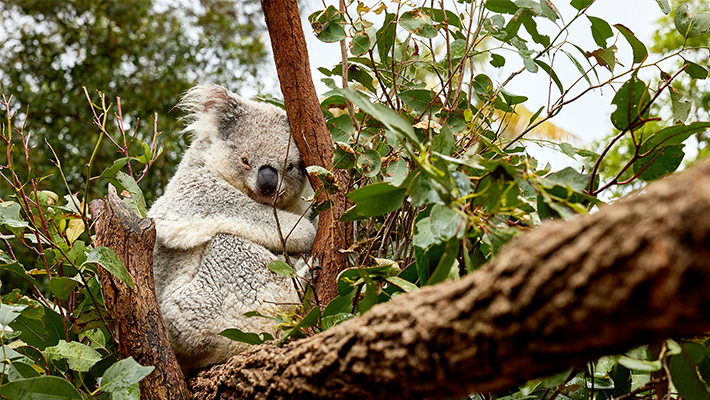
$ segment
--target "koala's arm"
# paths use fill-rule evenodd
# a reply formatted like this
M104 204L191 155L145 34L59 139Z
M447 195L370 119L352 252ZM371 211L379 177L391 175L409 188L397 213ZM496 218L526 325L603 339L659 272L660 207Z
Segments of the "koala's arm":
M279 233L276 221L277 217L283 237L286 241L286 252L293 254L310 252L315 238L316 230L314 226L307 218L276 208L276 214L271 206L251 202L244 205L242 216L236 219L228 219L218 222L221 232L237 235L262 246L274 253L284 253L284 246ZM241 227L242 222L247 225Z
M148 216L155 219L158 234L167 247L187 249L204 244L219 233L236 235L264 247L273 253L281 253L285 250L277 228L276 217L279 222L283 236L286 241L286 252L293 254L310 252L314 241L316 232L315 226L307 218L277 208L275 217L273 207L253 201L242 193L225 185L219 185L213 181L205 184L198 181L194 184L175 185L175 190L170 190L154 204Z

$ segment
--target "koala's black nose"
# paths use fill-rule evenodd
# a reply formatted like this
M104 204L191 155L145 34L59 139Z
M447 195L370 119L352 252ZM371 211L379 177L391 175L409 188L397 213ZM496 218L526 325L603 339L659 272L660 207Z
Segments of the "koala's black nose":
M261 196L272 196L275 194L278 184L278 174L276 170L269 166L263 166L258 170L257 183L257 190Z

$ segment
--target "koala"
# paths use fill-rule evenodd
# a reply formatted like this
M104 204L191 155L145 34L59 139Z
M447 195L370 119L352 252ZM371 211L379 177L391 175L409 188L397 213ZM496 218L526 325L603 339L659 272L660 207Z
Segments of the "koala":
M156 294L177 358L187 376L191 370L222 362L249 346L218 335L226 328L238 328L245 332L274 332L273 323L259 317L247 318L243 314L250 311L270 312L300 301L292 280L274 274L266 266L280 254L301 254L310 252L315 236L315 227L302 213L309 207L300 194L307 188L305 167L291 135L285 112L272 105L248 101L217 85L202 85L189 90L178 106L187 113L185 131L193 134L193 138L165 192L153 205L147 215L155 220L157 233L154 255L154 271ZM286 241L284 245L278 232L276 218Z

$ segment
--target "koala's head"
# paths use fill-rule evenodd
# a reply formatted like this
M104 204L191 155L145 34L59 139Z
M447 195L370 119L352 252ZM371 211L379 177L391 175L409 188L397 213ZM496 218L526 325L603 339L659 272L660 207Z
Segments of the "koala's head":
M229 183L256 201L266 204L273 204L275 199L277 208L288 208L298 199L306 180L305 167L297 148L290 134L290 130L285 111L273 105L245 100L224 88L216 85L202 85L189 90L178 106L187 112L186 118L189 123L184 131L194 133L194 141L191 147L203 155L206 165L214 172L220 175Z

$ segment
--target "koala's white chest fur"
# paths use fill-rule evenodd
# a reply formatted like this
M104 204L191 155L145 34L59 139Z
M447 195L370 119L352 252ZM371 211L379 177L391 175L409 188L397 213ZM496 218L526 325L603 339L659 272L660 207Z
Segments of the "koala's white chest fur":
M306 179L305 170L289 132L285 113L276 107L243 100L219 86L197 86L187 93L180 106L188 112L189 125L185 129L194 133L194 140L161 198L156 201L148 215L156 221L157 237L154 258L156 293L178 359L185 371L221 362L244 349L246 345L218 336L226 328L238 328L245 332L273 331L271 324L263 318L245 318L244 313L251 311L269 312L298 302L298 296L291 281L269 271L267 265L276 258L275 254L286 252L294 254L310 252L315 236L315 228L309 220L289 211L303 207L298 204ZM276 217L286 238L285 247L277 228Z

